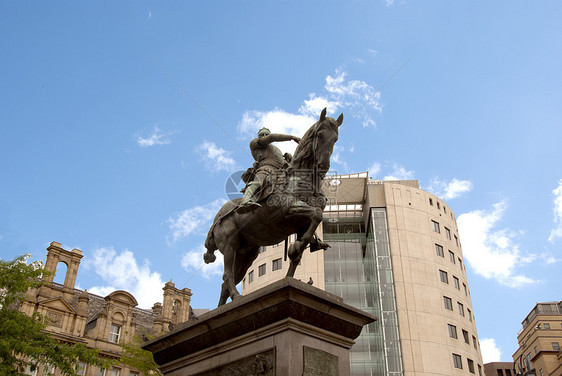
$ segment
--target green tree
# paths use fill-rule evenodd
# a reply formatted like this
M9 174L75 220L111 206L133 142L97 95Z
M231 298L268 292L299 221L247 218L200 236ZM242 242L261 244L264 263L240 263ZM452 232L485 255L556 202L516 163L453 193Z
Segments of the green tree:
M142 349L141 346L144 341L140 334L135 334L130 341L121 343L122 353L120 361L122 363L140 371L145 375L150 376L159 376L163 374L159 370L157 365L154 360L153 355L150 351ZM142 335L147 339L151 339L152 336L148 335Z
M17 310L29 288L37 288L42 285L41 276L46 274L42 267L42 263L38 261L27 264L27 260L31 255L23 255L12 261L0 260L0 375L19 376L24 375L28 364L33 371L39 364L43 364L50 368L57 368L64 376L74 376L78 363L82 362L104 368L108 368L112 365L111 361L100 357L97 349L89 349L82 343L70 345L57 341L44 330L48 324L47 319L36 313L31 317Z

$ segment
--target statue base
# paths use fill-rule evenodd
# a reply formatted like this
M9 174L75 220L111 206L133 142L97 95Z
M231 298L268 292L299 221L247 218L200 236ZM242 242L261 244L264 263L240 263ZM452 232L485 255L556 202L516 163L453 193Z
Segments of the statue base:
M286 278L199 316L198 320L179 324L173 331L144 344L143 348L152 352L164 375L169 376L269 375L284 376L350 376L349 350L365 325L376 320L374 316L343 303L341 298L291 278Z

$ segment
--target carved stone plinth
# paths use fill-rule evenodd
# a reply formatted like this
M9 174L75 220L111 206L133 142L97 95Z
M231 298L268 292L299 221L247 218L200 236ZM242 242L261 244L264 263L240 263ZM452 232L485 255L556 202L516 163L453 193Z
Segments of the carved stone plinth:
M181 324L169 333L147 343L142 347L152 352L165 376L224 376L228 375L325 376L346 376L350 375L349 351L364 325L373 322L376 317L343 303L341 298L291 278L286 278L200 316L197 321Z

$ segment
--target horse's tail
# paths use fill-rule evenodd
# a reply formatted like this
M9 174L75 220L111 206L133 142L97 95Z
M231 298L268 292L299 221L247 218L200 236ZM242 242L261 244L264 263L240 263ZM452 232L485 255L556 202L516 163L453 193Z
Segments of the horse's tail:
M218 248L214 236L214 231L215 227L220 225L221 221L233 213L234 213L238 203L242 199L236 199L226 203L219 211L216 216L207 235L204 246L207 250L203 257L205 263L209 264L215 261L217 257L213 254Z
M214 237L213 231L215 226L214 222L208 233L207 237L205 241L205 247L207 250L203 257L205 263L208 264L213 262L216 260L216 256L214 255L214 251L218 249L215 242Z

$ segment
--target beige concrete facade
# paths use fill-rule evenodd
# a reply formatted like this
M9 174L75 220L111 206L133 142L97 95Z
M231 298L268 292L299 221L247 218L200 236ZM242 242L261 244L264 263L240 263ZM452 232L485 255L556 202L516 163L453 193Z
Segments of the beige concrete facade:
M52 242L48 248L45 269L51 272L39 289L29 290L19 309L28 315L38 313L49 319L50 325L45 329L55 338L68 344L83 343L89 347L99 349L102 355L117 360L121 353L120 343L131 340L134 335L167 333L176 325L189 320L191 291L186 288L178 290L171 281L164 285L163 304L157 302L151 311L136 307L138 303L134 296L123 290L114 291L105 298L74 288L83 251L76 249L69 251L63 249L60 243ZM83 365L76 373L82 376L141 376L140 371L121 365L103 372L94 367ZM64 270L62 263L66 265L66 273L63 285L53 282L57 269ZM46 371L41 364L36 371L28 374L35 376L42 376ZM59 375L56 369L53 374Z
M365 240L367 244L372 219L371 208L384 209L386 217L398 327L401 359L401 370L386 374L399 375L483 375L483 366L478 337L455 215L448 205L438 197L420 189L417 181L371 181L365 173L341 176L327 176L323 187L329 202L324 214L324 226L331 223L343 223L348 217L361 217L366 229ZM325 276L322 254L305 252L301 262L304 268L297 268L298 277L306 282L313 271L319 277L313 278L314 285L320 287ZM254 276L252 284L245 283L242 290L245 294L283 277L284 273L266 274L259 277ZM282 257L284 246L267 248L249 270L256 270L264 261ZM334 235L321 230L320 238L326 238ZM328 257L329 248L323 256ZM342 232L342 224L338 231Z
M562 344L562 301L560 302L552 302L538 303L529 314L522 323L522 328L517 337L519 347L513 355L513 358L516 364L522 364L525 371L533 371L538 376L558 376L562 375L562 351L559 349ZM516 365L518 372L520 368Z

